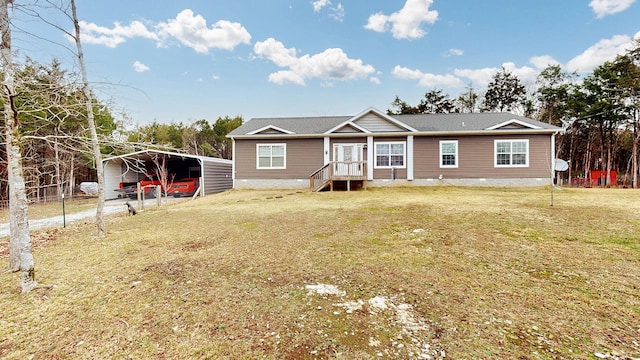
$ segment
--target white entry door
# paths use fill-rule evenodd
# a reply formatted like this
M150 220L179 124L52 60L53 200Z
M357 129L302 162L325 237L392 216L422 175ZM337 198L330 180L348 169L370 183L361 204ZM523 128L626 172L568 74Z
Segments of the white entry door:
M334 144L333 154L334 162L334 175L341 176L363 176L363 165L362 161L363 155L363 148L362 144Z

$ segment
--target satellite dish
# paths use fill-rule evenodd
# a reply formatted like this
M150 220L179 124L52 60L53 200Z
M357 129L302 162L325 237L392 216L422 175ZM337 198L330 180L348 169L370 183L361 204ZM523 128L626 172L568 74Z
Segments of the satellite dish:
M568 170L569 166L568 162L562 159L555 159L555 170L558 171L564 171Z

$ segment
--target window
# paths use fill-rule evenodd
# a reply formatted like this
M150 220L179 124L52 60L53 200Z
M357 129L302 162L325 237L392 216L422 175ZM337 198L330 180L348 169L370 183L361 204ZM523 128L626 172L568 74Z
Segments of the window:
M440 141L440 168L458 168L458 141L456 140L454 141Z
M376 143L375 148L376 168L405 167L405 142L390 142L388 143Z
M529 155L528 148L529 143L528 140L495 140L494 144L495 148L495 167L527 167Z
M286 144L257 144L257 169L286 169Z

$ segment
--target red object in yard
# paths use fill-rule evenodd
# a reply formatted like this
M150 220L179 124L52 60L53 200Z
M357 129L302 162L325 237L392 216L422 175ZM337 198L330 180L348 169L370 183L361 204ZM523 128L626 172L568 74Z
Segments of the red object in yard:
M607 183L607 170L590 170L590 183L592 186L609 185L617 185L617 170L610 170L610 181L611 182Z

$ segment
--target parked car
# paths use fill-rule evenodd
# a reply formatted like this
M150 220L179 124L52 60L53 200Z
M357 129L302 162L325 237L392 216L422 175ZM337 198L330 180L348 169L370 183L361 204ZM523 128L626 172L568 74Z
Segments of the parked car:
M144 193L145 198L152 198L157 196L156 191L156 187L162 185L157 175L146 175L139 181L140 187ZM124 186L121 182L121 186L124 191L125 195L131 199L137 199L137 183L128 186Z
M168 185L168 189L167 194L175 197L186 196L193 196L199 188L199 178L185 178L173 182Z

